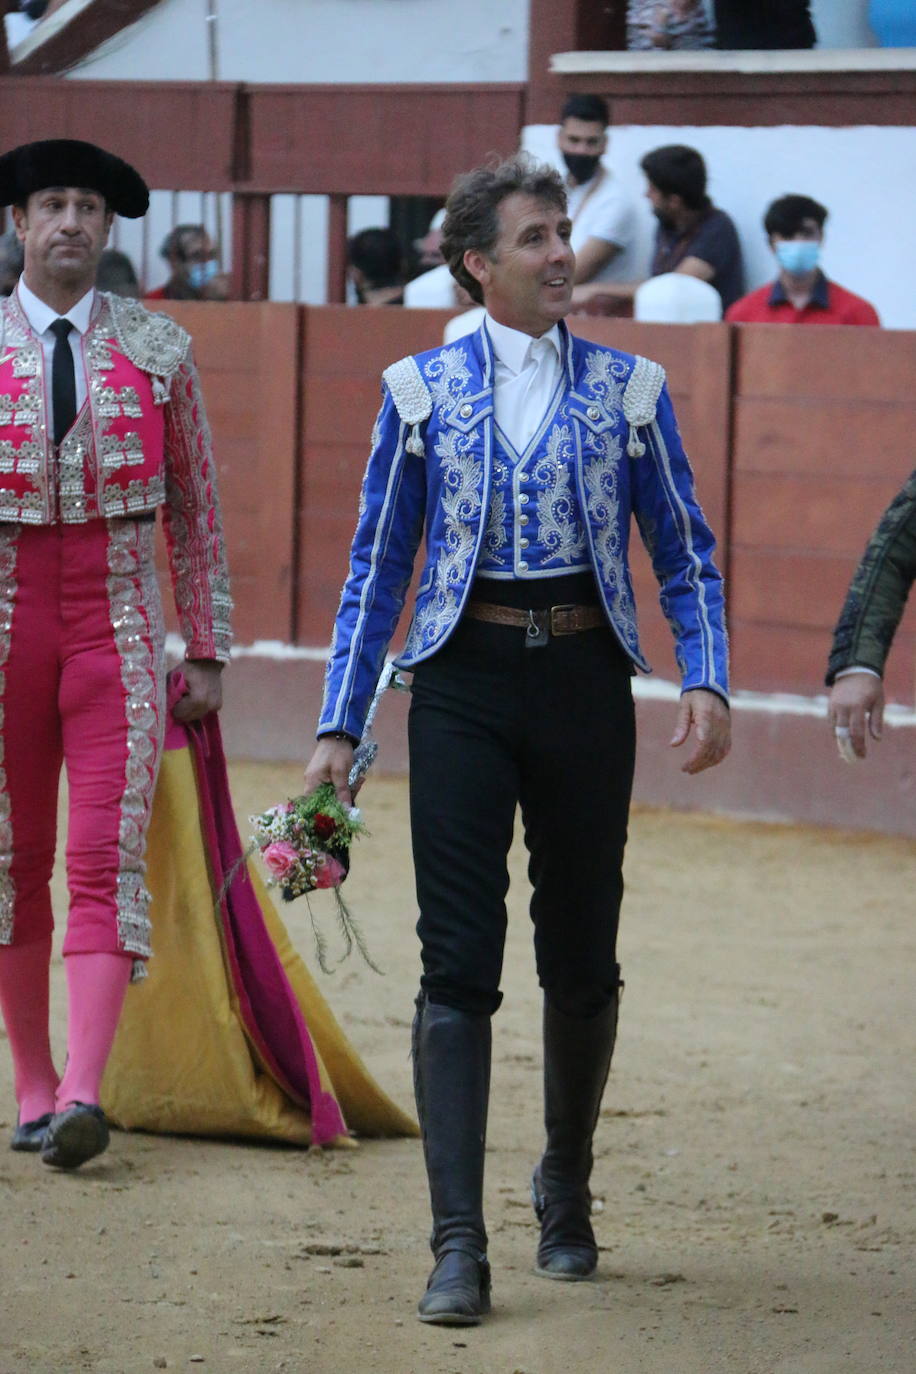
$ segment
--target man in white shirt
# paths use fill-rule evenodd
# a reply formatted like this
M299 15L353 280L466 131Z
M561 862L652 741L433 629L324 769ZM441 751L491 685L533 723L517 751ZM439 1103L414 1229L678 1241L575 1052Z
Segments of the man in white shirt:
M727 651L719 576L659 365L577 339L566 328L575 269L565 191L557 172L521 157L459 177L448 202L442 251L456 279L487 311L477 333L387 368L346 586L341 599L307 790L329 779L347 804L353 752L405 597L422 533L426 551L407 643L395 663L414 672L409 730L412 834L423 972L413 1031L415 1087L432 1205L434 1269L417 1311L423 1322L475 1325L491 1307L482 1186L493 1014L498 1008L506 922L507 854L519 804L529 852L535 956L544 998L545 1147L531 1184L539 1235L535 1272L546 1278L575 1282L593 1275L599 1255L589 1216L592 1140L614 1045L621 983L616 941L635 739L630 679L635 667L649 669L640 651L626 550L632 514L650 541L666 611L677 637L684 689L671 744L694 743L683 770L694 774L719 762L728 751Z
M572 223L571 245L576 256L575 283L631 280L638 274L635 258L636 224L635 207L620 191L612 173L602 160L607 150L609 113L606 102L600 96L572 94L564 104L557 134L557 144L565 166L569 216Z
M12 1055L19 1115L10 1148L41 1154L43 1164L74 1169L108 1147L108 1130L98 1095L129 979L141 977L150 947L144 867L145 838L165 729L164 629L154 559L155 515L161 504L181 630L186 640L185 693L174 714L188 721L220 707L220 673L229 653L229 595L212 453L188 336L167 316L150 314L138 302L97 292L93 282L115 212L138 219L148 208L148 189L135 169L100 148L75 140L47 140L14 149L0 157L0 204L9 205L24 252L24 273L12 295L0 301L0 768L0 1003ZM56 1072L49 1040L49 973L53 925L49 885L55 850L58 782L66 764L69 792L67 874L70 897L63 950L68 992L67 1062L62 1077Z

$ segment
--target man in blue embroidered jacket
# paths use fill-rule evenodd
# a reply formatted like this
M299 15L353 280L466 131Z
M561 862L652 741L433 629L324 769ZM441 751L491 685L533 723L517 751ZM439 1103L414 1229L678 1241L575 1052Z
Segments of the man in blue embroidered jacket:
M727 654L720 578L659 365L571 337L562 321L570 306L574 267L565 194L557 174L519 158L460 177L448 202L442 250L458 282L487 308L476 335L387 368L348 576L337 618L315 753L306 772L307 789L330 778L348 801L347 774L425 531L426 558L406 646L396 663L414 672L410 718L411 816L423 972L413 1035L415 1084L432 1205L435 1266L418 1309L422 1320L452 1325L477 1323L491 1305L482 1196L492 1014L499 1007L508 879L505 860L519 803L529 851L535 954L544 1001L545 1148L531 1188L541 1229L535 1269L546 1278L573 1280L592 1276L598 1252L589 1218L592 1139L615 1040L620 984L616 940L635 741L630 675L648 667L640 651L627 556L630 517L635 514L660 582L662 604L676 637L683 689L672 745L694 740L684 771L696 773L719 762L728 751Z

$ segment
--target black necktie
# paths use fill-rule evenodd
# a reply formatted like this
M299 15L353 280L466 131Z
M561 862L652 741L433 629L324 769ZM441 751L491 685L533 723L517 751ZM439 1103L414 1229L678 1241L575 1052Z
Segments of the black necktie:
M58 318L49 326L55 337L52 364L52 406L54 422L54 441L58 446L76 418L76 387L73 355L68 336L73 326L66 318Z

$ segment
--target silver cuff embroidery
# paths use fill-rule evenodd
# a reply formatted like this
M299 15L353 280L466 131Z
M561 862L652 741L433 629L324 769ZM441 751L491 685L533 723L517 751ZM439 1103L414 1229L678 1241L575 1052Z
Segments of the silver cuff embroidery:
M119 946L127 952L147 957L150 953L149 894L144 882L146 836L161 750L165 708L162 666L164 630L153 556L154 528L150 523L114 522L110 527L108 553L108 592L111 622L121 663L127 730L127 754L119 826L119 871L117 881L117 918Z

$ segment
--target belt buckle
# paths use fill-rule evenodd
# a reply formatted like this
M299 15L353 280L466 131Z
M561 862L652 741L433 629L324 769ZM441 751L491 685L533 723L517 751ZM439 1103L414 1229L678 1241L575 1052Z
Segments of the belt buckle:
M549 613L549 621L550 633L555 636L572 634L577 631L574 625L566 627L562 627L559 617L565 614L570 615L576 610L576 605L569 603L551 607Z
M525 649L534 649L546 646L549 642L550 630L550 617L549 612L528 610L528 624L525 631Z

